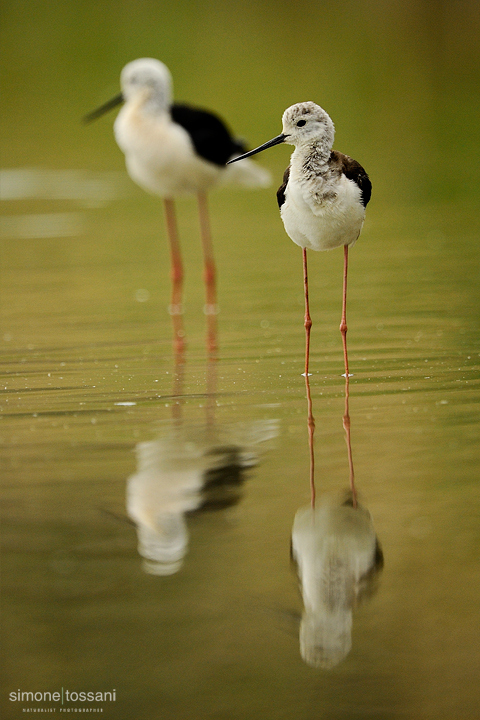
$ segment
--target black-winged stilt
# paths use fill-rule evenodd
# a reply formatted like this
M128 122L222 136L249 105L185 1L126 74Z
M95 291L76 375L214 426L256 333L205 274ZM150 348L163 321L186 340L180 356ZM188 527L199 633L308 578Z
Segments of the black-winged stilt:
M204 259L204 271L206 286L206 304L204 309L209 322L209 349L215 349L215 316L217 312L215 270L206 194L214 185L231 183L251 187L267 187L270 183L270 176L267 171L253 163L236 172L226 162L245 151L244 145L232 136L222 120L210 112L187 105L172 103L172 80L168 68L160 61L150 58L141 58L128 63L121 72L121 93L84 117L86 123L94 120L118 105L125 103L115 121L114 130L116 140L125 155L127 170L131 178L146 191L160 196L164 199L166 223L170 244L172 267L172 296L169 310L172 316L177 349L183 347L182 298L183 270L174 206L174 198L188 194L197 194Z
M303 102L290 107L282 114L283 129L281 134L253 150L231 160L231 164L281 143L293 144L295 148L277 195L280 212L287 234L303 251L306 344L305 373L308 377L311 320L309 309L307 263L306 248L319 251L328 250L344 245L343 307L340 327L343 341L345 376L349 375L346 335L346 309L348 250L357 240L365 220L365 208L371 196L371 183L367 174L361 165L350 157L332 149L334 137L334 125L328 114L314 102Z

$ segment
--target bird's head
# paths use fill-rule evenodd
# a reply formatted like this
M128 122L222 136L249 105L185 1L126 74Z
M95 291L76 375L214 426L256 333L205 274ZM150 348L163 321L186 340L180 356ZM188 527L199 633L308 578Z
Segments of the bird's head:
M172 100L172 79L168 68L160 61L150 58L141 58L133 61L124 66L120 79L122 92L83 117L84 122L89 124L117 106L134 98L138 98L143 102L143 106L154 112L165 111L170 107Z
M229 161L229 164L254 155L266 149L282 143L292 144L296 147L312 145L319 145L325 152L329 152L333 146L334 134L334 125L328 114L319 106L312 102L302 102L294 105L286 109L282 117L283 129L281 134L255 149Z
M120 79L123 98L127 101L135 97L140 93L144 94L146 99L162 109L167 109L170 105L172 101L172 80L170 72L164 63L152 58L141 58L128 63L122 70Z
M312 102L304 102L293 105L285 110L282 119L284 142L291 145L299 146L318 142L327 145L331 148L333 144L335 130L334 125L329 115L319 106Z

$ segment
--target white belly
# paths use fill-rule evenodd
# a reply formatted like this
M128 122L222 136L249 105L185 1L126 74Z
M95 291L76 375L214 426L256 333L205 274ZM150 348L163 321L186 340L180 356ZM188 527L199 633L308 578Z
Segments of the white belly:
M118 115L114 127L116 140L125 155L127 169L131 178L146 191L164 197L173 197L207 190L220 179L223 169L197 156L188 133L180 126L172 123L167 116L153 116L142 113L135 107L125 106Z
M335 185L336 197L320 202L316 201L315 196L308 193L298 184L290 181L287 186L285 203L281 207L281 216L287 233L292 240L301 247L320 251L329 250L344 245L352 245L357 239L362 228L365 217L365 209L360 201L361 191L355 183L342 175L339 183Z

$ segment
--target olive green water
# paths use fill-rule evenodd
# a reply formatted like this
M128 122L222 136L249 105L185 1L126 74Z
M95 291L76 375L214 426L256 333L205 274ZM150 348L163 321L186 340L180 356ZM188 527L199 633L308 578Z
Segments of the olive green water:
M7 2L2 7L2 168L18 171L2 175L1 315L2 403L1 419L4 681L0 700L3 718L23 717L24 709L61 709L61 703L9 701L11 691L116 691L116 701L64 703L63 708L103 709L103 717L122 720L422 718L472 720L479 716L478 591L479 366L478 173L479 8L476 2L205 2ZM160 57L174 74L176 97L218 110L254 147L279 133L282 110L295 101L315 100L328 110L337 126L336 148L357 158L370 173L374 190L362 237L350 254L349 296L350 408L353 457L360 500L370 510L385 557L376 593L354 611L351 653L332 670L311 669L300 656L299 629L302 601L288 555L295 511L309 501L309 462L303 362L302 254L284 234L273 191L214 191L210 203L219 280L218 359L207 358L199 232L194 199L177 203L186 269L186 353L181 364L173 355L169 314L169 261L160 200L148 196L130 182L112 134L112 115L84 128L79 118L118 91L118 75L125 62L140 56ZM171 438L174 427L187 453L209 458L213 448L235 448L226 499L187 515L188 550L177 573L163 577L146 572L125 500L127 480L136 474L138 443ZM340 320L342 252L310 254L312 333L311 385L316 426L317 493L341 495L349 483L343 426L344 388ZM258 159L279 181L290 150L279 146Z

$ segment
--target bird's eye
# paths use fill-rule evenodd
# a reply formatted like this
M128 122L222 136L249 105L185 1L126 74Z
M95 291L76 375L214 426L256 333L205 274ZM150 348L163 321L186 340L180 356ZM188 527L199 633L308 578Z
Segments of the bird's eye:
M300 120L296 123L297 127L301 127L305 125L306 123L306 121L304 120Z

